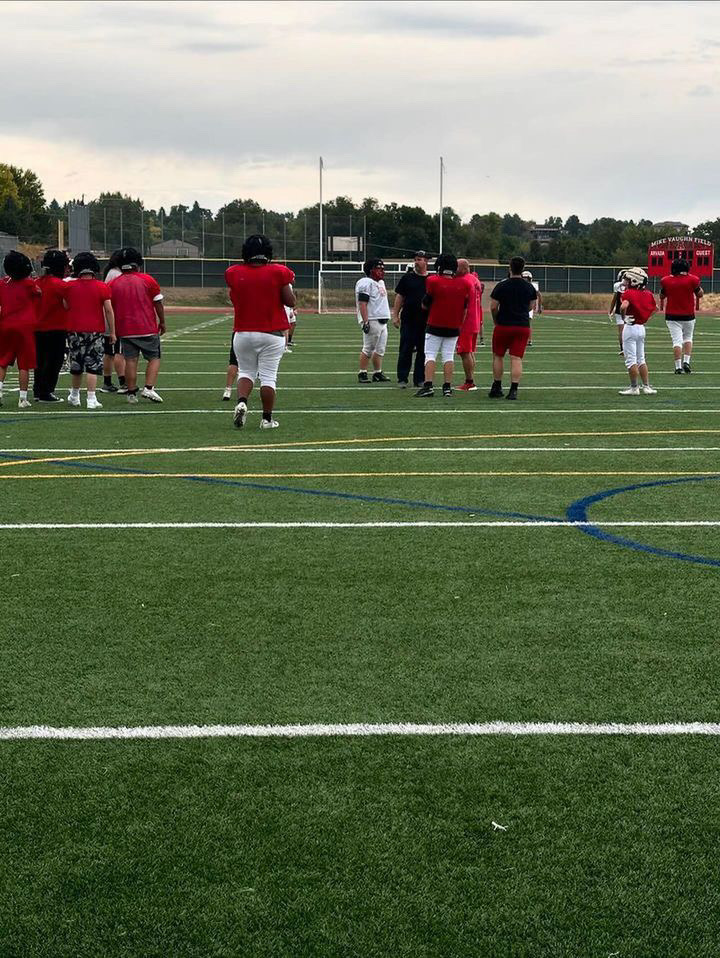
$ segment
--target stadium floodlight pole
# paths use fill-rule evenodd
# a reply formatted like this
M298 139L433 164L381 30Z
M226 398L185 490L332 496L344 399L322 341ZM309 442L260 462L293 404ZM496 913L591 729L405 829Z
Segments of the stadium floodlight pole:
M222 258L225 259L226 255L226 250L225 227L225 214L223 211L222 216Z
M318 313L321 313L321 278L323 263L323 194L322 190L323 184L323 171L324 165L322 155L319 159L319 263L318 286Z
M440 156L440 195L439 218L439 252L443 253L443 188L444 166L443 156Z

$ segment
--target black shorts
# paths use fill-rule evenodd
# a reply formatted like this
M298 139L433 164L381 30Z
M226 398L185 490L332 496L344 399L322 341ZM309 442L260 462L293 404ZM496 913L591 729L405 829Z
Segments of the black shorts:
M238 367L238 363L237 358L235 354L233 343L234 336L231 340L229 357L228 364L232 366Z
M118 338L115 343L111 343L109 336L103 336L103 344L104 356L113 356L121 354L121 346Z

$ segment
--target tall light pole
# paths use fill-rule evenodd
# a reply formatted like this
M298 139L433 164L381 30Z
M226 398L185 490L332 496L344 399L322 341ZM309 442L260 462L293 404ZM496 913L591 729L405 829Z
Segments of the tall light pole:
M324 165L322 156L319 159L319 263L318 286L318 313L321 313L321 277L323 262L323 171Z
M443 253L443 190L444 168L444 163L442 155L440 158L440 196L439 219L439 252Z

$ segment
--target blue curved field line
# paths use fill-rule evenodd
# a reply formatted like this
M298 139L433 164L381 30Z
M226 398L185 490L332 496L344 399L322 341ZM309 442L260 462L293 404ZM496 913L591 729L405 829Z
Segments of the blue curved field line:
M663 486L669 486L694 482L716 481L720 480L720 474L709 474L705 476L670 479L639 483L598 492L570 503L566 511L568 521L589 523L588 512L589 508L596 503L623 493ZM720 560L698 555L660 548L612 534L594 524L578 526L579 531L596 539L653 555L720 568Z
M537 522L563 522L561 518L540 516L516 512L508 512L472 507L390 497L373 496L329 490L304 488L286 485L267 484L249 481L188 475L180 480L217 485L246 488L264 491L279 492L381 504L406 506L412 508L480 515L508 519L516 519ZM59 465L94 471L123 472L132 475L158 476L156 471L136 469L112 465L100 465L95 462L88 462L80 460L65 460ZM27 459L25 456L2 453L0 459L13 460Z

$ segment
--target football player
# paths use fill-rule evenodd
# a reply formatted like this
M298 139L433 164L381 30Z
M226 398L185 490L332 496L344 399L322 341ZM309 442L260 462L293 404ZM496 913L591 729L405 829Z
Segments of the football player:
M234 425L239 428L244 427L248 409L248 400L256 379L260 378L260 394L262 405L261 429L275 429L280 424L273 418L278 368L285 349L285 335L289 325L285 307L294 307L296 301L292 286L295 276L292 270L281 264L272 262L273 246L265 235L255 234L248 237L242 245L242 263L228 267L225 276L234 310L234 328L233 347L238 367L238 401L234 411Z
M470 269L470 262L462 257L458 262L457 275L464 278L468 286L468 300L466 316L457 343L457 352L460 356L465 374L465 382L458 388L462 391L476 391L477 387L474 382L475 354L479 333L481 336L483 319L482 310L482 294L485 286Z
M533 280L533 275L531 271L525 270L522 274L523 278L529 282L536 291L536 308L528 310L531 323L534 317L535 313L540 314L542 311L542 296L539 289L539 283ZM532 347L533 343L531 330L531 335L527 345Z
M623 334L624 322L620 307L622 296L626 288L624 279L626 270L622 269L618 272L616 281L613 286L613 295L608 313L611 322L615 320L618 335L619 351L621 356L623 353Z
M458 276L458 260L453 254L443 253L438 256L435 263L436 275L427 277L424 305L428 313L424 350L425 354L425 380L423 386L415 393L416 397L432 397L434 393L433 382L438 352L442 357L444 377L442 393L444 397L452 397L452 382L455 349L461 329L465 320L470 291L466 278Z
M671 274L662 278L660 294L660 309L665 311L666 324L672 340L675 366L675 374L691 373L691 358L696 308L700 308L700 300L704 294L699 277L689 272L688 261L682 259L671 262Z
M64 401L54 393L65 356L67 321L67 305L65 299L67 284L63 281L70 274L70 261L66 251L58 249L50 249L45 252L42 262L43 274L37 281L42 293L35 332L37 363L35 370L33 388L35 401L45 403L60 403Z
M35 326L41 291L35 280L31 278L32 264L27 255L12 249L4 258L3 266L8 278L0 282L0 406L2 402L2 390L8 367L17 361L20 391L18 407L23 409L32 407L27 397L30 370L36 367Z
M390 382L389 378L382 373L382 363L386 348L390 315L390 308L384 280L384 261L379 258L371 258L364 263L363 268L365 276L356 283L355 292L357 319L363 334L363 345L360 353L359 362L358 383L369 384L368 367L371 358L374 370L371 382Z
M631 386L620 391L621 396L639 395L641 390L644 394L653 395L658 391L649 385L648 368L645 357L645 325L656 310L657 306L652 292L647 289L648 277L644 269L636 266L625 271L624 280L626 288L622 295L620 306L623 323L623 352ZM638 375L643 385L638 385Z
M112 345L115 341L115 323L109 286L97 278L100 268L97 258L90 252L81 252L74 256L72 264L73 280L65 284L64 298L68 307L67 327L71 378L72 385L68 397L69 406L79 407L81 403L80 394L82 375L86 373L87 397L87 410L98 410L103 408L96 395L97 376L103 373L104 337L106 329Z

